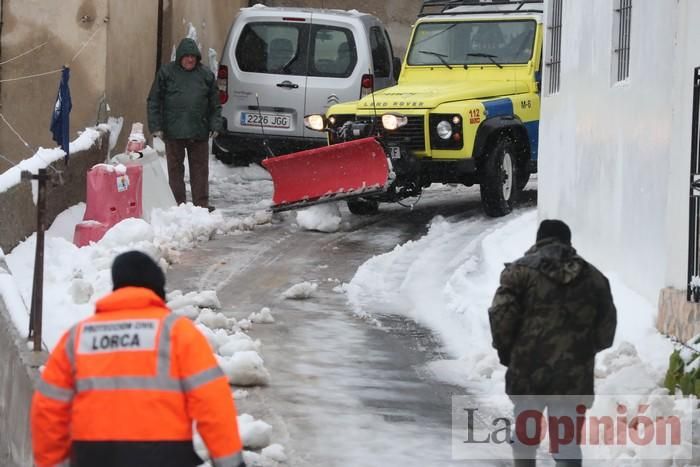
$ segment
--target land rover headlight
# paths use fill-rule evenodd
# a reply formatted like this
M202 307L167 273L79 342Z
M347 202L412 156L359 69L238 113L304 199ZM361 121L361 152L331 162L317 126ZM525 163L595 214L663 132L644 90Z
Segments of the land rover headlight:
M436 127L437 134L442 140L447 140L451 137L453 132L451 123L445 120L443 120L438 123Z
M326 120L324 116L319 114L312 114L304 117L304 124L306 128L317 131L323 131L326 127Z
M404 126L408 123L408 119L406 116L397 114L383 114L382 117L382 122L383 128L389 131L393 131Z

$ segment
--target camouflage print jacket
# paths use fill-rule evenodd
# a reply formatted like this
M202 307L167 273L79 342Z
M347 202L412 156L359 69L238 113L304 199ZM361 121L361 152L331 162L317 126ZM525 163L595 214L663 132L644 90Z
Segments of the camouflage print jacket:
M498 352L501 363L508 367L506 375L506 392L511 395L593 395L593 388L595 353L612 346L616 327L616 312L608 281L604 275L580 257L572 247L547 237L536 244L521 258L505 267L489 313L493 344Z

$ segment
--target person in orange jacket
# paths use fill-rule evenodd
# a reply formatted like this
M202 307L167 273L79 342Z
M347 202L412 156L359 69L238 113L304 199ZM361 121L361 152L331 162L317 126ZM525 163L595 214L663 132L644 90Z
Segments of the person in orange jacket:
M244 467L235 406L227 379L219 367L208 342L189 319L171 313L165 303L165 277L159 266L146 254L132 250L117 256L112 265L113 292L96 303L96 314L76 324L62 337L50 356L34 394L31 411L31 424L34 457L37 467L59 466L84 467L192 467L202 463L192 444L193 422L202 437L215 467Z

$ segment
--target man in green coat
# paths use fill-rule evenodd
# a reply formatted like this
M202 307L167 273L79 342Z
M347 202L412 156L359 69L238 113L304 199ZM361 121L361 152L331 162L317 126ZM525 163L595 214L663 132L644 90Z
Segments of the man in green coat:
M221 107L216 80L212 72L201 64L201 54L195 41L185 37L176 48L176 60L162 66L157 73L149 94L147 102L149 129L153 135L165 139L169 183L177 204L186 203L186 195L184 179L184 162L186 154L188 160L193 204L213 210L209 205L208 166L209 153L208 138L222 129Z
M489 314L493 345L497 351L501 364L507 367L506 378L506 392L515 402L516 430L518 430L517 415L525 410L543 410L547 405L549 415L573 414L577 406L590 407L594 392L594 367L596 354L612 345L616 328L616 312L608 281L602 273L578 255L572 246L570 229L564 222L557 220L545 220L539 226L535 245L528 250L523 257L505 266ZM514 444L515 466L535 466L534 456L537 446L520 446L516 439ZM570 447L564 454L554 455L558 467L581 465L581 452L579 445ZM567 402L579 401L582 405L567 406ZM546 396L533 399L527 396ZM578 396L573 398L553 396Z

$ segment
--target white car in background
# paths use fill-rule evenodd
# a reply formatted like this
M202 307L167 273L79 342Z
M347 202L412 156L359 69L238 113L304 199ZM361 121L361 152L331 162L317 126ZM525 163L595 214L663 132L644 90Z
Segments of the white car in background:
M324 114L330 105L356 100L373 91L394 85L400 72L401 60L394 56L390 38L384 25L375 16L353 11L255 6L241 10L229 32L218 73L218 83L225 129L213 142L213 153L225 163L244 164L270 156L286 154L326 144L326 133L304 128L304 117L309 114Z

